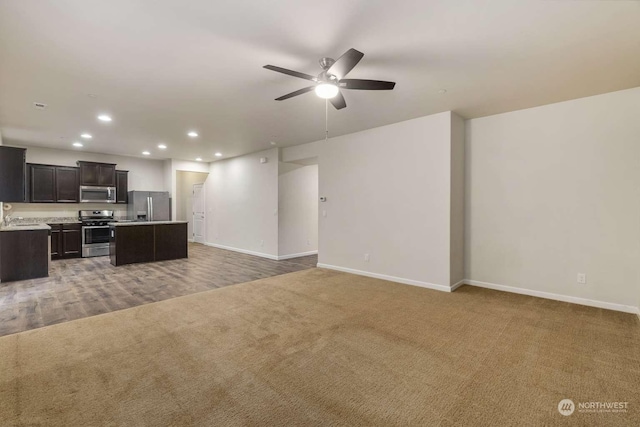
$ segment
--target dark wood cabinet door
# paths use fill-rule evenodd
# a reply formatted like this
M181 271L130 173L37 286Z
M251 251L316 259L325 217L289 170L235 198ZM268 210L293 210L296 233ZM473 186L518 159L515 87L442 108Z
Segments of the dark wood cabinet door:
M30 197L30 201L36 203L54 203L56 200L56 166L40 165L31 164L29 165Z
M61 236L61 224L48 224L51 228L51 259L53 260L61 258L61 245L62 241Z
M72 167L56 167L56 201L60 203L79 203L79 173L78 168Z
M174 259L187 258L187 223L181 223L179 224L164 224L152 226L155 228L155 260L157 261Z
M154 261L154 226L119 226L115 228L115 241L121 243L116 243L115 248L117 255L117 265L146 262L150 262Z
M113 187L116 185L115 170L116 164L77 161L80 169L80 185L87 186L108 186Z
M120 204L124 204L128 203L128 171L116 171L116 202Z
M103 164L99 164L99 170L98 181L100 186L107 186L114 187L116 184L116 179L115 175L116 171L115 169L115 165Z
M85 185L92 186L99 186L99 163L83 162L78 162L80 169L80 185L87 186Z
M13 231L0 233L0 281L5 282L43 277L48 276L48 267L49 263L48 254L48 230L25 230L23 231Z
M0 146L0 200L7 202L25 202L25 180L26 176L25 149L12 147Z
M63 224L62 231L61 256L65 258L76 258L81 256L81 224Z

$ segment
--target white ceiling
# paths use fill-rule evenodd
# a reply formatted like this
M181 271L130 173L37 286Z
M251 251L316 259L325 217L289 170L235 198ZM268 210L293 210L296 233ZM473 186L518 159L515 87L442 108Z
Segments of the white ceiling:
M329 112L330 134L334 136L448 110L470 118L640 86L640 1L442 1L408 0L312 1L290 0L251 1L167 0L0 0L0 126L5 142L69 149L82 131L94 134L82 150L139 156L146 148L157 158L214 160L213 153L220 150L226 158L271 147L270 140L287 147L324 138L325 102L311 93L279 103L272 99L308 85L307 81L262 69L267 63L315 75L321 71L316 61L323 56L337 57L352 46L366 55L348 77L397 81L394 92L345 91L347 109ZM109 125L95 120L98 113L110 113L115 120ZM35 110L33 101L49 104L45 111ZM201 136L190 140L185 133L194 128ZM156 148L161 141L170 147L164 153Z

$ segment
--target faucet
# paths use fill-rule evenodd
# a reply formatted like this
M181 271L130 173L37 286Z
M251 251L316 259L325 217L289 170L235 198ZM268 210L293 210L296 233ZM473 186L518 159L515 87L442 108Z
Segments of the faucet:
M7 228L10 224L12 219L11 215L5 215L4 218L4 224Z

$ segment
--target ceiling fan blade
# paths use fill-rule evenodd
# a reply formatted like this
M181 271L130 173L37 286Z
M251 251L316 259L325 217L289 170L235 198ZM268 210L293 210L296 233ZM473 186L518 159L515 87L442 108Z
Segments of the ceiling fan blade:
M313 81L317 81L317 78L313 76L303 73L271 65L265 65L263 68L281 73L300 78Z
M314 90L316 86L314 85L315 86L311 86L298 90L275 99L276 101L280 101L288 99Z
M336 76L339 81L344 77L357 65L359 61L363 58L364 54L352 48L350 49L339 58L336 61L327 71L327 73Z
M374 80L350 79L343 79L339 81L339 87L343 89L368 90L390 90L394 89L395 82L384 81Z
M339 110L346 107L346 102L341 92L337 92L339 93L334 97L329 99L329 100L334 107L338 110Z

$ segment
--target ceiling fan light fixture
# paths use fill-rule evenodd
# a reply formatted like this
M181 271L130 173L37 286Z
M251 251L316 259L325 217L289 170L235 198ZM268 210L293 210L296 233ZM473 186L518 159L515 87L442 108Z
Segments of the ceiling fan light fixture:
M334 97L339 93L339 89L336 84L326 83L319 83L315 88L315 92L318 97L325 99L329 99Z

